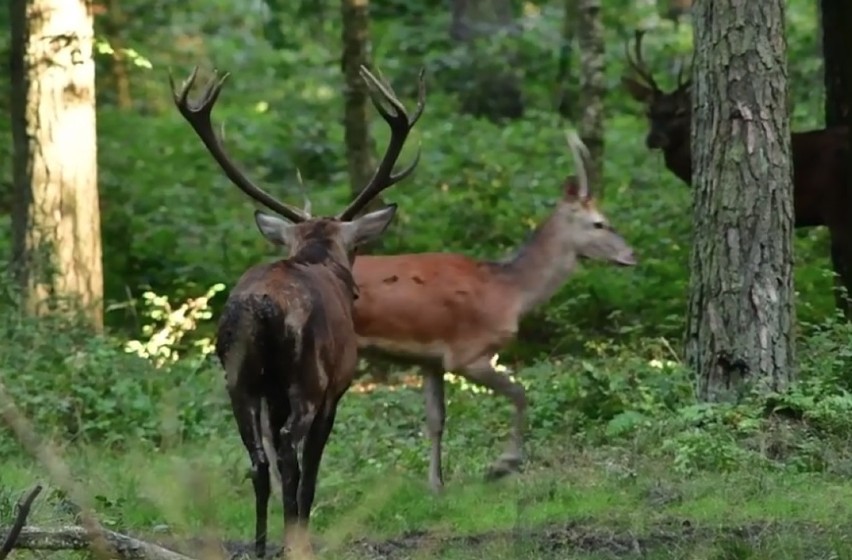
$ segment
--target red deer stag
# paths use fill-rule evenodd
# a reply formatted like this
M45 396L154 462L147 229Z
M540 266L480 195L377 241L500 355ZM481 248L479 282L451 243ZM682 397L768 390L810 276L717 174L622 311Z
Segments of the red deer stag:
M394 175L393 168L409 133L421 115L425 104L425 82L421 70L418 103L412 119L390 89L363 67L360 74L371 87L371 100L392 131L384 157L370 182L345 209L332 218L316 217L279 201L253 183L227 155L211 124L211 112L228 74L210 82L199 103L189 103L188 93L196 77L197 67L177 92L170 76L175 104L231 182L253 199L280 215L281 219L256 211L255 220L262 235L270 242L287 248L288 258L249 267L230 292L218 324L216 353L225 371L227 389L239 434L250 457L256 516L255 551L258 557L265 556L268 502L270 494L269 459L260 437L263 431L269 434L283 488L285 544L310 552L307 531L321 457L334 423L337 405L355 377L358 351L353 322L353 304L357 291L351 270L355 247L382 234L396 213L395 204L354 219L357 213L379 193L408 176L418 163L420 152L406 169Z
M843 125L823 129L791 133L791 142L793 170L795 227L828 226L831 239L831 255L834 269L839 276L839 281L852 295L852 194L848 189L847 161L849 152L848 129ZM645 140L646 146L652 150L662 150L666 167L687 185L692 183L691 130L691 80L683 80L683 72L678 73L677 88L667 93L660 89L642 59L641 46L644 31L636 31L634 38L635 59L630 55L628 43L625 47L626 59L635 76L628 75L622 76L622 84L633 99L644 104L650 128ZM837 293L837 305L848 314L852 308L847 300Z
M523 387L492 367L492 357L515 337L521 317L554 295L576 268L579 258L597 259L627 266L636 265L632 249L612 228L590 192L581 151L588 157L585 147L574 133L569 138L579 179L571 175L565 182L563 195L552 212L514 256L500 261L479 261L461 254L435 253L359 256L353 268L360 295L355 304L355 326L362 355L389 358L394 361L420 366L423 375L427 430L431 445L428 479L431 489L439 493L443 486L441 445L445 419L444 372L453 372L510 400L515 408L511 436L504 452L488 470L488 478L494 478L517 470L521 463L527 401Z

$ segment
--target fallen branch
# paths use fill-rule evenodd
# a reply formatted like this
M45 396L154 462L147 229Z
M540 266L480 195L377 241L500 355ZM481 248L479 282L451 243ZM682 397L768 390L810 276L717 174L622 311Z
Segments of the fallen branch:
M17 549L59 551L57 550L86 550L90 548L92 536L84 527L76 526L67 526L54 529L45 529L32 526L28 526L18 530L19 534L12 547ZM105 529L100 529L100 535L110 547L110 551L114 553L120 560L194 560L189 557L155 544ZM12 535L13 526L9 531L7 538Z
M16 543L25 524L33 503L37 496L42 490L42 484L36 484L27 494L18 501L15 507L16 515L12 526L9 530L0 546L0 560L5 560L16 545Z

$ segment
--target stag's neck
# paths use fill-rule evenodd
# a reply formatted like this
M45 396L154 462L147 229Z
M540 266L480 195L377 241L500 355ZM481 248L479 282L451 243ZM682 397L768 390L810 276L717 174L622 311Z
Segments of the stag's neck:
M299 248L288 260L293 263L304 266L320 266L329 269L341 283L346 291L352 295L353 301L358 297L357 287L351 267L351 259L346 255L332 247L326 240L315 240Z
M687 185L691 185L692 177L691 147L690 136L690 132L688 129L673 137L669 145L664 151L664 160L667 168Z
M578 256L570 231L569 218L565 215L566 209L559 207L535 230L529 239L514 256L504 261L500 265L505 278L518 289L520 314L525 314L554 295L576 269L578 264Z

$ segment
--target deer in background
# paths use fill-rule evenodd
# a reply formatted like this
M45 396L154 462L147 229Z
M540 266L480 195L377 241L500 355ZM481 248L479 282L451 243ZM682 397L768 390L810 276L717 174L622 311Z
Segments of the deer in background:
M514 256L500 261L482 261L461 254L440 252L390 255L362 255L356 259L353 269L359 293L353 318L362 356L388 358L398 363L418 366L423 374L427 432L431 445L428 479L431 489L438 493L443 487L442 458L442 439L445 422L444 372L454 372L512 402L514 411L511 435L505 450L488 470L487 477L493 479L515 471L521 465L527 402L524 387L493 367L496 354L516 336L520 319L535 307L550 299L577 267L579 258L589 258L626 266L636 265L633 250L610 225L590 192L583 157L589 153L575 133L568 136L577 175L568 177L555 208Z
M394 217L395 204L355 218L356 214L381 192L408 176L418 163L420 152L406 169L394 175L393 169L408 135L422 113L425 103L424 75L421 70L418 105L411 119L392 91L362 66L361 75L371 87L371 101L392 130L383 159L368 185L345 209L333 217L315 217L277 200L248 179L227 154L211 123L211 112L228 74L209 83L199 103L189 103L187 95L196 78L197 66L178 92L170 79L175 104L231 182L250 197L282 217L255 212L255 221L262 235L273 244L285 247L289 257L253 266L242 275L228 296L218 325L216 351L225 372L227 390L240 436L250 458L255 502L255 555L265 556L268 502L270 495L269 453L276 461L282 487L286 547L311 553L307 531L321 457L334 423L337 406L356 374L358 350L353 321L353 302L358 293L351 269L356 247L381 235ZM268 451L263 448L262 433L270 438Z
M839 276L838 281L852 296L852 194L849 190L847 162L850 156L847 126L835 126L826 128L790 134L793 170L795 227L827 226L830 234L833 267ZM645 140L648 149L662 150L666 167L687 185L692 184L691 123L691 79L683 80L682 68L678 74L676 89L667 93L660 89L643 61L641 51L642 31L636 31L634 38L634 60L629 53L629 43L625 47L625 55L633 76L627 74L622 77L622 85L633 99L644 104L650 128ZM837 290L835 295L838 306L849 316L852 306Z

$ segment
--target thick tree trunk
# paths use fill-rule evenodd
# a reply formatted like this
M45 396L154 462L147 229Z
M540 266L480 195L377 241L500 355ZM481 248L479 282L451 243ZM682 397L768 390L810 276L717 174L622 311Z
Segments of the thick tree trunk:
M686 359L697 373L700 398L715 401L731 399L741 390L782 390L794 377L794 300L792 266L793 217L791 153L787 97L786 47L783 0L748 2L737 0L699 0L694 7L695 52L692 142L693 149L694 227L686 339Z
M374 145L369 131L370 117L370 106L369 93L366 85L359 73L359 69L362 64L370 67L369 0L342 0L343 29L342 34L343 49L342 66L344 77L344 98L345 102L344 117L346 155L353 199L366 185L372 176L376 165L374 151ZM367 207L364 212L381 207L382 202L378 196Z
M25 292L28 311L39 314L55 309L82 309L95 329L103 328L102 305L103 289L99 206L97 186L97 163L94 62L92 57L93 19L89 2L82 0L11 0L12 44L12 102L11 113L14 147L15 208L13 213L14 247L13 259Z
M591 158L591 166L588 170L589 181L597 196L603 195L604 104L604 98L606 87L604 71L605 67L605 52L603 26L601 16L601 0L581 0L578 7L578 37L580 53L580 106L581 110L580 127L580 135L589 150Z
M825 102L825 116L826 126L846 125L850 127L850 145L852 145L852 59L849 55L852 50L852 4L847 0L822 0L820 4L821 10L823 55L824 59L824 77L826 93ZM833 221L837 224L845 224L847 227L833 227L831 233L831 254L835 276L835 297L838 306L848 318L852 318L852 235L852 223L842 218ZM847 195L832 204L843 216L852 215L852 195ZM845 179L848 185L843 193L852 193L852 173L847 173Z

